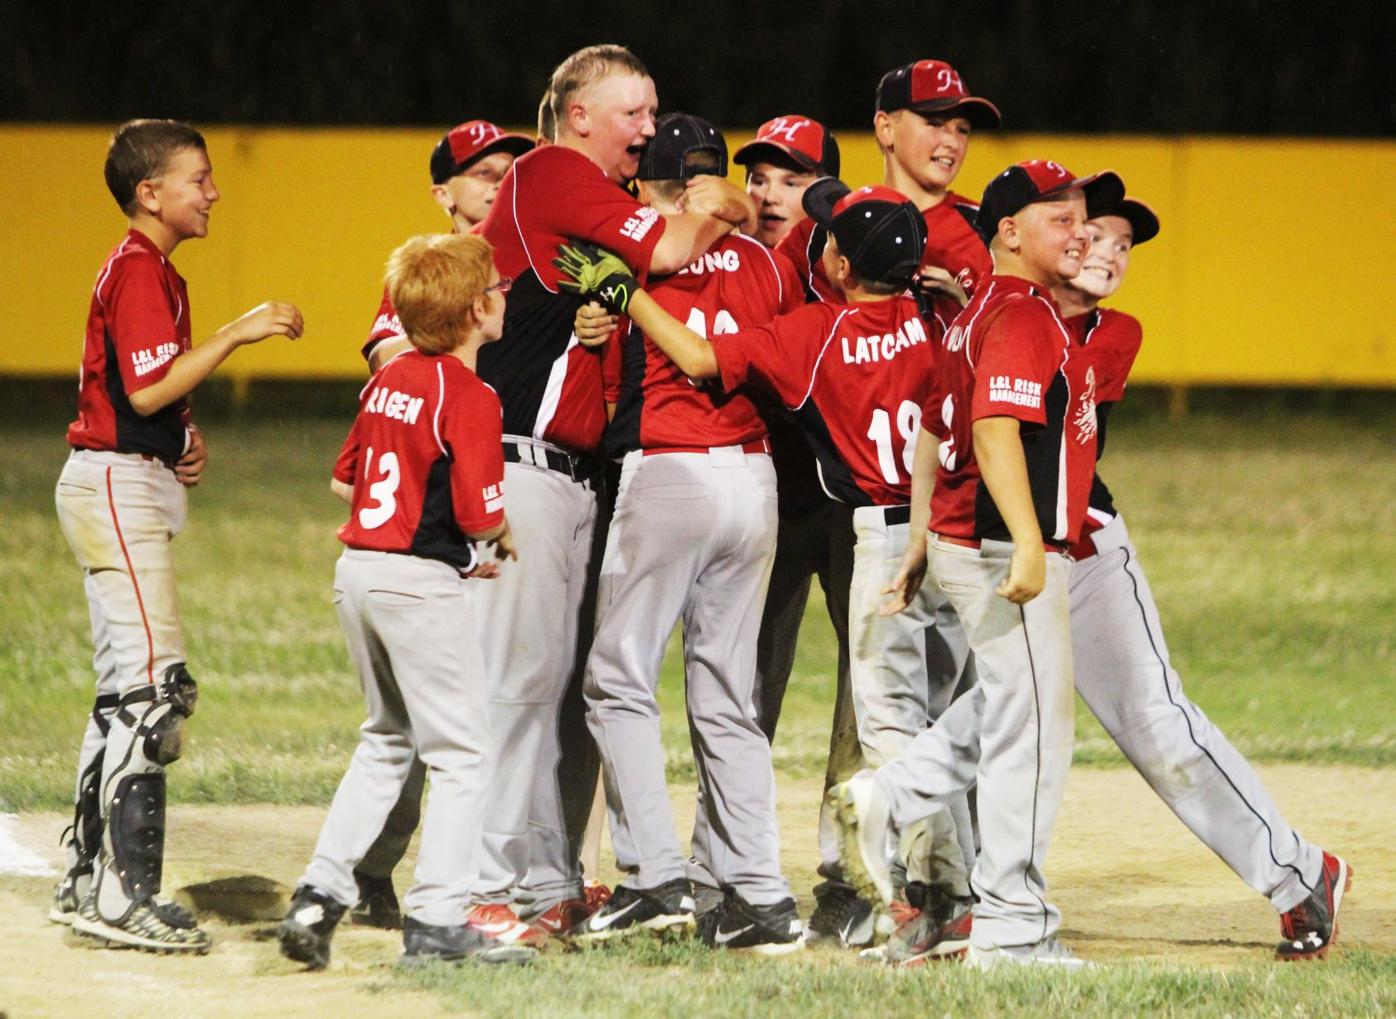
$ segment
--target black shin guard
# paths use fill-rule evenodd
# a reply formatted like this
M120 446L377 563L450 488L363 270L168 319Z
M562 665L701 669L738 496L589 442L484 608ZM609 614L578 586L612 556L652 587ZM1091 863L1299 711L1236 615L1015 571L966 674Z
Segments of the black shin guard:
M161 888L165 825L165 798L166 780L162 771L124 776L118 783L111 807L108 828L112 851L111 867L115 870L127 898L133 902L154 896Z

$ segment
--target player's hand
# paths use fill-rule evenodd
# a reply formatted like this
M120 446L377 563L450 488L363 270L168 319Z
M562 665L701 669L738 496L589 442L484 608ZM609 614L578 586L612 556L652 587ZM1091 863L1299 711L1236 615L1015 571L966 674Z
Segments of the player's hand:
M619 321L619 316L612 314L596 301L591 301L579 307L574 322L574 331L580 343L585 347L600 347L614 333Z
M927 569L927 545L924 537L919 540L911 539L904 553L898 574L889 586L880 593L893 596L878 606L878 615L885 617L892 616L906 609L921 588Z
M495 561L501 561L507 559L518 560L518 553L513 539L512 532L506 520L503 531L488 543L494 551Z
M200 430L192 423L187 426L189 438L189 447L175 464L175 475L180 484L188 488L195 487L199 482L207 461L207 448Z
M481 561L472 569L462 574L463 579L493 580L497 578L500 572L497 563L490 561Z
M1015 544L1010 563L1008 576L996 589L996 593L1017 605L1025 604L1037 596L1045 587L1046 571L1045 552L1040 544L1031 545Z
M243 344L255 343L272 336L283 335L293 340L298 339L303 333L304 321L300 310L294 305L283 302L265 302L228 324L224 329L236 343Z
M933 303L937 298L946 297L953 299L962 308L968 304L969 298L968 293L947 270L937 266L923 266L913 279L912 289L923 318L929 318L934 314Z
M689 179L677 205L681 211L707 214L739 227L755 221L757 212L754 200L742 189L735 186L724 178L711 175L699 175Z
M567 277L558 284L561 290L587 297L595 297L613 311L622 314L626 311L637 285L629 266L620 258L589 242L575 240L559 247L559 257L553 260L553 265Z

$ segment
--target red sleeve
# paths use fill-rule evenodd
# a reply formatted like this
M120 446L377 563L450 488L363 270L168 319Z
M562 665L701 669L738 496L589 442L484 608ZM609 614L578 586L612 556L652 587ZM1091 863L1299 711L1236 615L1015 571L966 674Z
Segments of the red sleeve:
M357 477L361 445L358 432L359 417L355 421L348 434L337 458L333 471L334 479L347 485L354 486Z
M715 336L710 339L719 369L721 386L730 392L750 379L755 379L773 391L788 408L798 408L808 395L819 355L837 317L824 304L802 305L792 313L775 318L765 325L744 329L734 333Z
M783 256L789 261L797 279L802 281L807 277L810 268L807 248L814 225L813 221L807 218L796 224L776 245L775 252Z
M1090 346L1105 342L1098 362L1099 372L1096 394L1097 403L1113 403L1123 399L1127 379L1142 344L1142 328L1137 320L1125 313L1106 311Z
M385 285L377 314L367 339L361 349L365 362L370 361L373 350L381 343L387 340L406 338L404 331Z
M1053 377L1061 365L1066 339L1050 314L1033 299L1025 298L1009 302L990 323L979 323L983 330L974 359L974 389L972 398L971 421L989 417L1012 417L1026 423L1041 425L1046 423L1045 399Z
M451 454L451 493L457 525L467 535L485 532L499 525L504 519L503 500L502 410L495 392L472 376L464 383L458 378L453 378L446 405L442 408L441 438Z
M622 388L623 357L622 344L631 327L631 322L627 316L620 316L616 329L607 340L601 351L603 398L606 403L615 404L619 402Z
M803 285L794 264L787 255L778 248L771 252L775 265L779 288L779 302L778 315L794 311L805 303Z
M515 165L516 208L528 211L532 225L549 234L591 241L623 258L636 274L642 276L648 272L653 253L666 227L663 215L642 204L621 187L607 178L598 167L580 153L548 146L526 161ZM546 284L555 288L562 275L551 264L557 252L529 250L534 270L547 275Z
M107 328L115 349L117 363L124 391L129 395L165 378L171 361L182 351L176 318L178 309L172 305L161 263L156 256L130 255L119 259L101 294Z

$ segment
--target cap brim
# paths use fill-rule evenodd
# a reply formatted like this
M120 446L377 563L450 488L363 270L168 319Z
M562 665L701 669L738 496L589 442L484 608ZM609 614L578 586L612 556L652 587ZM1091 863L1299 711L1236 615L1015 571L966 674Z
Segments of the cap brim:
M1071 186L1080 189L1085 196L1087 208L1087 219L1116 212L1124 200L1125 188L1122 179L1112 171L1107 170L1074 181Z
M950 115L964 117L974 127L985 127L992 128L1001 126L1002 118L999 110L994 104L985 99L977 97L962 97L933 100L910 105L906 108L923 115L930 114Z
M843 198L851 193L851 189L836 177L822 177L815 181L806 189L802 198L802 205L806 214L820 226L830 229L834 218L833 207Z
M781 143L763 139L751 142L739 148L732 158L733 162L739 165L750 165L757 162L791 162L805 172L816 172L819 164L806 153Z
M1157 236L1160 230L1160 224L1157 214L1143 202L1134 199L1126 198L1112 211L1104 214L1120 216L1130 223L1133 236L1132 245L1137 246L1146 242Z

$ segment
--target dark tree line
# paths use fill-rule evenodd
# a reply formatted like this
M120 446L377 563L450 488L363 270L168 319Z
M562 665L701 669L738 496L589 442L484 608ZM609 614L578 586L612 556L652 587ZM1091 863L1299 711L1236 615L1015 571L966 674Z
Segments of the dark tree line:
M624 0L576 0L566 3L345 0L341 3L197 0L159 6L0 0L0 120L110 123L138 115L180 116L202 123L439 125L478 115L513 124L530 123L549 70L569 51L592 41L623 41L647 62L659 85L663 107L692 109L723 125L752 126L779 112L808 112L843 130L867 127L877 78L892 66L926 55L950 59L975 91L998 102L1012 131L1396 136L1396 2L1377 0L1300 4L1277 0L1059 0L876 2L872 0L814 0L796 5L739 0L686 4Z

